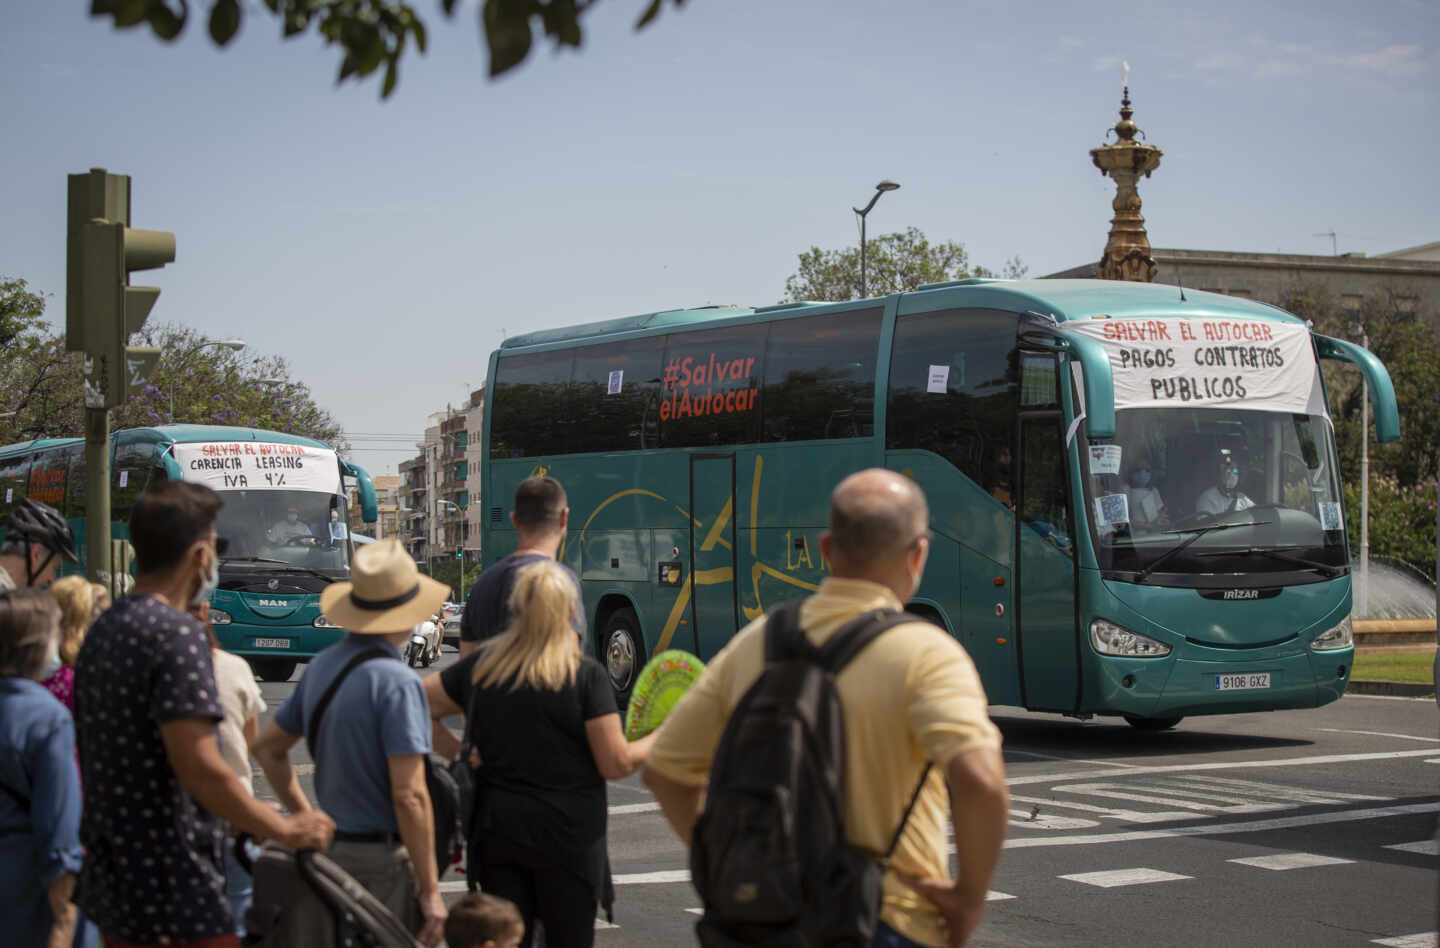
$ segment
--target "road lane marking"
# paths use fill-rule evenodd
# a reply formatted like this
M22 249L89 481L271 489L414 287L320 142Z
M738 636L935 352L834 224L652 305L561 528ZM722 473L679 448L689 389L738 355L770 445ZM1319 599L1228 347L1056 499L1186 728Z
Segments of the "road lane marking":
M1283 808L1283 804L1254 802L1240 797L1165 787L1157 784L1127 784L1108 782L1095 782L1051 787L1052 792L1072 793L1102 797L1108 799L1160 804L1181 809L1213 813L1239 813L1262 812Z
M1141 766L1127 772L1125 776L1168 773L1303 766L1316 766L1329 764L1398 759L1433 755L1434 749L1384 752L1288 758L1275 758L1226 762L1219 761L1187 764ZM1069 773L1029 775L1006 778L1008 786L1017 786L1085 779L1097 777L1107 779L1120 776L1113 771L1082 771Z
M1382 945L1388 948L1436 948L1440 943L1440 935L1435 932L1427 932L1389 938L1372 940L1373 944Z
M1383 847L1388 849L1425 855L1440 855L1440 842L1435 839L1429 839L1416 842L1390 845Z
M1143 841L1179 837L1231 835L1336 823L1361 821L1440 812L1440 802L1310 814L1233 823L1213 823L1152 830L1140 830L1101 834L1066 836L1010 838L1004 842L1005 849ZM949 852L955 852L953 844Z
M1101 760L1066 757L1044 754L1007 747L1003 749L1005 755L1020 755L1039 759L1102 766L1107 766L1125 769L1131 769L1140 765Z
M1169 811L1147 812L1106 807L1090 804L1046 798L1012 794L1010 799L1014 801L1097 814L1121 821L1139 823L1168 822L1172 821L1205 818L1202 814L1183 811Z
M1358 735L1388 737L1395 738L1436 743L1440 743L1440 738L1420 736L1389 732L1379 732L1364 730L1329 728L1319 728L1315 730L1323 732L1356 734Z
M1308 790L1263 782L1198 774L1185 774L1169 779L1171 783L1182 782L1186 784L1194 783L1228 788L1238 791L1248 791L1264 796L1296 802L1322 804L1335 804L1348 801L1375 802L1384 802L1394 799L1389 797L1326 790L1322 791Z
M642 873L622 874L613 876L613 885L661 884L690 882L689 870L665 870Z
M1062 875L1059 878L1097 887L1109 888L1161 882L1187 880L1194 877L1141 867L1135 868Z
M1011 900L1016 898L1016 896L1009 894L993 890L988 890L986 896L985 901L989 902L994 901Z
M1041 814L1023 809L1011 809L1009 822L1011 826L1040 830L1086 829L1101 825L1098 821L1088 819Z
M661 810L658 802L628 804L607 807L609 815L619 815L635 813L654 812Z
M1232 863L1270 870L1279 871L1330 865L1351 864L1353 860L1314 854L1296 852L1254 857L1240 858L1226 860Z

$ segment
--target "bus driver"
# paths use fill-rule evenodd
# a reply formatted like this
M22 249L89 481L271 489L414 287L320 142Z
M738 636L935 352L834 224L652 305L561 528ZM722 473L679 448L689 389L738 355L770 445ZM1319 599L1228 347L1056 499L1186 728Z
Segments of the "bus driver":
M1238 459L1229 451L1222 450L1217 466L1216 483L1206 489L1198 498L1196 504L1196 513L1214 516L1225 512L1249 509L1254 506L1253 501L1238 487L1243 471Z
M292 505L287 508L286 517L270 528L269 535L272 541L279 544L286 544L295 538L313 538L313 532L309 526L299 519L298 509Z

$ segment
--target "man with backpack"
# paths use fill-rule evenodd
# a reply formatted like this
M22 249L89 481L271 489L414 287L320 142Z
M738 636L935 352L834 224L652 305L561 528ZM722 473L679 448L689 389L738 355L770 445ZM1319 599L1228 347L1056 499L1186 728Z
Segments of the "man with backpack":
M849 476L832 493L829 530L820 545L832 572L814 595L748 624L715 658L661 726L644 776L667 818L691 850L691 876L706 908L697 929L702 945L961 946L977 926L1005 834L1008 806L999 732L988 718L986 697L971 659L945 630L898 611L919 586L929 548L927 503L915 483L889 470L871 469ZM950 880L944 821L947 785L959 873Z
M289 698L268 723L252 749L281 803L294 813L310 809L287 754L303 735L315 762L315 790L320 806L335 819L334 843L326 855L374 895L428 947L440 942L447 912L438 887L434 811L427 783L427 759L431 749L430 715L421 682L399 656L413 626L438 610L450 588L419 573L414 561L397 540L388 539L358 549L352 567L353 582L333 582L321 595L321 610L328 619L349 632L344 639L317 655ZM289 929L288 944L322 944L327 909L312 895L306 895L308 904L289 909L297 925L309 918L316 930ZM256 904L262 896L257 879Z

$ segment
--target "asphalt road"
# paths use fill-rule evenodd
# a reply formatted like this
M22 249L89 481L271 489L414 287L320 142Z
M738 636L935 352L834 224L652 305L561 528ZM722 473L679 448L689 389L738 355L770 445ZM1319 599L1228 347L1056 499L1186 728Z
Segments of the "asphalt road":
M991 709L1003 734L1013 808L1006 849L992 884L988 913L972 944L982 946L1386 945L1405 948L1437 945L1437 815L1440 811L1440 711L1431 700L1351 696L1319 710L1186 719L1173 731L1149 735L1108 720L1081 721L1005 708ZM610 784L610 849L618 896L614 926L598 921L598 948L692 944L698 899L688 882L686 855L637 777ZM272 709L294 688L294 683L261 685ZM306 792L314 795L302 744L294 753ZM463 877L450 874L441 885L457 897L464 889ZM448 650L437 669L456 660ZM261 777L256 792L269 793Z

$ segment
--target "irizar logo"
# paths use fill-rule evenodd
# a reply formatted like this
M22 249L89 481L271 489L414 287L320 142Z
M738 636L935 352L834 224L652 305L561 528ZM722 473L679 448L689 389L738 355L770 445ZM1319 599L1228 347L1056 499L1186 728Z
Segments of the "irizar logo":
M1252 588L1250 589L1229 589L1224 591L1223 596L1223 600L1252 600L1260 598L1260 590Z
M290 604L286 600L276 599L267 599L261 598L257 603L263 607L284 608L288 608Z

